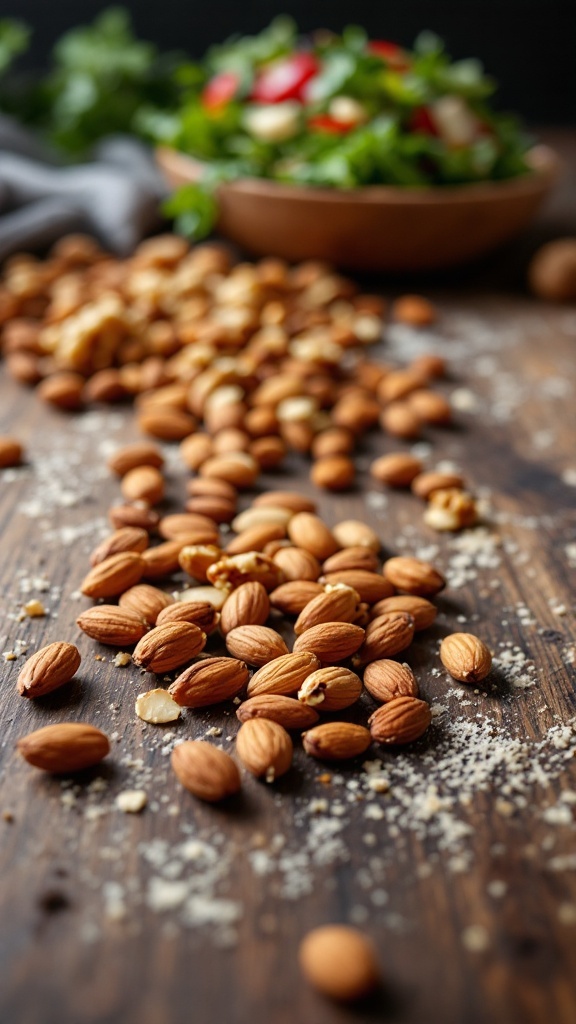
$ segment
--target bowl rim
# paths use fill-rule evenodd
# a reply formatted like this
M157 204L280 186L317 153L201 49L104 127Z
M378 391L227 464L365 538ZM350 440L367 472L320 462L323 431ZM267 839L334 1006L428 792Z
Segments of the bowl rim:
M527 151L527 160L531 168L528 173L499 181L484 181L445 186L416 187L384 185L362 186L348 189L317 187L312 185L283 183L264 178L251 177L241 178L221 184L217 191L231 191L242 195L304 203L314 202L322 204L355 202L360 204L387 203L396 205L421 206L438 205L444 201L450 204L492 200L512 196L531 195L547 189L556 180L562 168L562 161L554 149L544 144L537 144ZM161 169L167 171L169 164L180 173L190 175L189 181L197 180L203 165L202 161L171 147L161 146L156 148L156 158Z

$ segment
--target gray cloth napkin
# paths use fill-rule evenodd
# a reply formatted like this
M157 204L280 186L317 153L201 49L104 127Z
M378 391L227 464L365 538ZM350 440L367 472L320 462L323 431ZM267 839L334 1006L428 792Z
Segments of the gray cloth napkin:
M120 256L129 255L141 239L161 226L160 202L167 193L166 185L155 165L152 153L144 144L128 136L113 136L100 141L90 162L71 166L59 165L54 155L31 134L11 119L0 114L0 261L16 251L32 251L44 249L63 235L72 232L84 232L95 236L104 248Z

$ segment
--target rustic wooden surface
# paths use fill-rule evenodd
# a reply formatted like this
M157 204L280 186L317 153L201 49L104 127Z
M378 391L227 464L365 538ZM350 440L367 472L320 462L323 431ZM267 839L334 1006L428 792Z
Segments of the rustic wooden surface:
M540 748L557 778L525 785L519 801L505 794L515 776L508 761L483 788L463 778L454 816L471 828L460 844L434 835L434 811L419 833L409 827L416 808L404 807L396 825L364 817L366 803L345 786L360 775L359 764L342 770L345 785L318 783L321 768L298 751L293 771L273 789L248 781L243 798L227 810L201 806L171 778L159 727L146 726L133 715L133 698L145 685L137 669L112 667L109 653L79 634L73 620L87 602L74 595L116 485L103 471L103 438L124 439L135 434L129 411L70 417L46 410L29 394L0 375L0 432L21 436L29 455L28 467L0 478L0 653L23 638L33 650L56 638L77 641L85 658L77 680L52 697L26 703L14 690L22 659L0 663L2 706L0 802L0 962L0 1020L5 1024L252 1024L334 1024L382 1020L407 1024L572 1024L576 1017L576 883L571 795L576 783L571 741ZM405 344L453 354L448 392L456 389L461 409L454 430L430 432L431 460L454 459L490 504L489 521L477 544L495 557L474 556L470 578L444 595L438 625L422 636L409 654L427 698L448 708L406 761L416 773L431 770L449 718L532 745L573 718L576 651L574 580L576 525L575 455L576 311L533 302L518 286L528 250L549 233L576 233L576 146L561 133L552 138L567 157L568 174L553 201L525 238L484 266L426 284L443 315L431 338L392 332L382 357L400 359ZM296 964L297 944L307 929L323 922L357 920L377 944L385 982L382 994L356 1010L331 1006L302 983ZM31 769L14 751L16 738L41 725L64 720L90 721L116 736L110 760L71 789ZM327 522L358 515L377 527L389 552L439 546L437 559L456 579L463 549L458 538L440 537L423 526L417 500L392 493L382 509L365 474L356 494L318 499ZM434 671L438 638L455 628L477 630L500 656L510 640L525 654L533 686L518 689L504 666L496 671L487 694L465 691ZM154 911L147 886L154 875L170 876L169 861L176 861L174 877L241 904L242 915L231 931L220 923L193 927L182 922L181 907ZM316 798L344 804L341 852L333 857L325 837L313 851L309 801ZM188 714L172 731L179 736L203 735L212 724L233 735L235 718L231 712ZM292 880L300 874L295 854L306 851L300 875L311 891L297 900L279 895L279 834L284 837ZM148 791L149 807L139 815L124 815L114 807L114 795L138 781ZM210 845L224 876L214 883L214 867L186 858L177 844L198 838ZM26 590L46 601L48 618L15 621ZM170 470L171 508L183 497L183 475L174 462ZM271 874L256 875L250 865L254 851L270 856ZM396 446L375 436L362 454L391 449ZM293 463L301 490L311 494L303 462ZM156 839L166 841L158 862L149 864ZM394 784L389 795L371 794L380 807L394 800ZM457 797L457 767L447 770ZM481 758L476 734L469 758ZM565 808L556 822L549 806ZM40 577L48 581L50 590L38 592ZM383 754L387 768L398 755Z

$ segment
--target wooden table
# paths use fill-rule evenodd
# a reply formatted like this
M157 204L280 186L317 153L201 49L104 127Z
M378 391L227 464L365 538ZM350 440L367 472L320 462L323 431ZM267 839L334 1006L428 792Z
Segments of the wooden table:
M565 132L550 137L568 159L568 177L529 235L484 266L424 284L443 314L432 333L392 329L381 355L401 361L415 351L438 350L449 356L457 423L453 430L429 432L429 462L456 461L487 505L487 525L466 535L437 535L424 526L417 499L371 485L365 470L370 454L397 447L379 437L370 438L361 456L362 488L341 498L315 494L327 522L361 516L380 530L386 550L429 554L449 575L437 625L420 638L408 654L436 716L428 737L409 753L382 753L388 793L356 764L321 782L322 768L298 750L293 771L272 788L247 780L242 799L228 809L201 805L179 787L168 767L172 740L221 728L225 747L235 732L234 710L187 714L174 728L147 726L134 716L134 695L151 685L134 666L119 668L74 626L78 611L88 603L75 593L117 487L104 468L108 442L135 437L130 411L101 411L71 418L43 408L33 396L0 377L0 433L15 433L26 443L30 464L0 479L0 652L33 650L57 638L79 643L84 659L77 681L44 700L24 702L14 687L24 656L0 662L2 688L0 878L2 889L0 1019L4 1024L320 1024L384 1020L407 1024L572 1024L576 1018L575 677L576 456L575 452L576 310L536 303L518 287L527 254L546 234L576 232L576 148ZM295 959L299 940L310 927L329 921L354 921L375 939L385 981L382 995L355 1010L331 1006L302 983ZM86 779L62 781L33 771L14 751L16 738L43 724L67 720L91 721L112 736L113 755ZM498 658L485 692L457 686L438 667L437 640L457 628L482 634ZM140 814L126 815L115 806L115 795L132 787L147 790L149 806ZM18 622L20 604L31 596L42 598L50 615ZM170 500L174 508L183 495L184 476L175 459L170 462ZM311 494L303 461L291 464L301 491Z

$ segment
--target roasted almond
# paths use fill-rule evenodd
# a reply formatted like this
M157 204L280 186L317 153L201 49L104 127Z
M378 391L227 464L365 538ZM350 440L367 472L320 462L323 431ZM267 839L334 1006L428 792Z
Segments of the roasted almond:
M63 370L52 373L43 380L38 386L36 393L42 400L58 408L68 411L78 410L82 404L82 398L85 381L81 374Z
M323 663L337 662L349 657L356 652L363 642L365 633L364 629L353 624L335 621L336 622L324 622L312 627L298 637L293 648L294 653L305 651L313 652Z
M164 478L160 470L153 466L146 465L136 467L130 470L121 479L121 494L127 502L135 501L143 502L149 505L156 505L163 500L165 491Z
M233 656L241 659L252 665L261 666L288 653L288 649L281 635L271 628L260 625L246 625L237 627L228 632L225 638L227 648Z
M232 529L237 533L241 533L251 529L267 526L273 526L286 528L287 524L294 514L292 510L273 505L261 506L253 506L239 513L231 523Z
M103 644L120 647L136 644L148 631L149 627L141 616L127 608L104 604L95 606L82 612L76 621L80 629L91 638Z
M266 782L272 782L288 771L291 766L293 753L292 741L287 731L275 721L262 718L251 718L242 724L236 737L236 751L244 766L258 778L264 778Z
M305 936L300 945L298 954L301 970L311 985L328 998L348 1003L369 995L379 985L379 974L375 950L368 938L357 929L346 925L327 925L314 929Z
M62 641L58 641L45 646L26 660L18 676L18 690L21 695L32 698L48 694L71 680L81 664L81 655L77 648L72 644Z
M434 491L430 498L422 519L426 525L439 532L450 531L458 531L475 525L478 520L478 506L472 495L457 488L450 488Z
M294 631L297 636L319 623L340 621L349 623L354 621L360 599L358 593L352 588L344 584L329 585L323 593L316 596L305 607L298 617L294 625Z
M313 671L320 667L320 662L316 655L307 651L284 654L266 664L253 674L247 689L248 697L258 696L262 694L291 695L296 693L306 677Z
M120 608L132 611L151 626L155 625L158 618L163 610L173 605L174 601L172 596L149 584L137 584L120 595L119 602Z
M377 533L367 524L362 521L361 520L344 520L336 524L333 528L332 532L341 548L362 547L366 547L373 551L377 554L381 548L381 542Z
M211 438L207 434L201 433L193 433L186 431L188 436L184 436L179 447L179 454L186 467L196 472L204 462L213 455L213 443Z
M321 518L312 513L306 512L299 512L294 515L290 521L287 528L289 538L295 546L303 548L315 556L319 561L323 561L338 550L339 545L329 528L325 524Z
M486 644L475 635L467 633L454 633L445 637L442 641L440 649L440 656L442 663L452 677L461 682L472 684L482 681L490 672L492 664L492 656Z
M22 462L23 450L21 443L13 437L5 436L0 436L0 469L19 466Z
M204 477L222 479L240 490L248 489L255 483L260 471L260 467L257 461L247 452L233 452L225 455L211 456L199 466L199 474Z
M366 628L365 638L363 643L353 660L354 665L363 665L376 660L390 657L406 649L412 642L414 636L415 626L412 616L405 612L394 612L378 617L370 622Z
M82 593L94 599L105 598L119 595L139 582L143 574L146 564L141 554L130 552L120 552L109 557L92 568L83 581L80 588Z
M339 711L352 705L358 700L362 692L362 682L358 676L350 670L341 666L324 666L310 674L304 681L298 693L298 701L308 706L315 707L322 711Z
M171 756L171 766L180 783L195 796L208 802L217 802L238 792L241 786L240 774L237 765L227 753L204 741L186 741L175 746Z
M417 496L427 501L435 491L450 488L460 488L464 487L465 481L461 474L455 473L435 471L430 471L418 474L413 480L411 486L412 492Z
M158 614L157 625L163 625L169 622L187 622L197 626L208 635L215 631L220 619L220 614L209 601L178 601L170 604Z
M217 523L229 523L233 519L236 509L236 503L223 497L206 495L196 495L187 500L185 506L188 512L192 513L205 515ZM219 483L223 483L224 481L211 480L210 482Z
M267 591L274 590L283 580L282 570L268 557L259 552L251 551L240 555L225 556L207 569L207 580L219 589L230 592L243 583L253 581L260 582Z
M143 637L136 646L133 655L133 662L151 672L161 674L179 667L190 661L204 648L206 641L206 634L195 625L185 622L168 622L161 626L157 626Z
M160 449L152 443L140 442L124 446L116 451L109 457L107 465L110 470L118 476L122 477L132 469L142 466L152 466L160 470L165 462Z
M184 540L166 541L148 549L142 553L143 569L143 577L150 579L155 579L170 575L179 570L179 559L180 553L185 544Z
M368 691L374 698L382 703L386 703L400 696L419 697L419 692L417 682L411 669L407 664L387 659L374 660L367 665L364 674L364 685Z
M236 696L247 682L249 673L245 663L234 658L224 657L213 657L200 660L183 671L169 687L169 692L179 705L185 707L203 707L229 700Z
M198 513L187 512L170 514L162 517L159 524L159 533L165 540L176 540L182 537L186 538L192 534L198 533L206 536L200 543L216 543L218 539L218 528L213 520L208 516Z
M438 317L437 309L426 299L419 295L407 294L396 299L392 306L392 316L394 320L414 326L426 326L436 321Z
M452 419L452 409L448 400L442 395L436 392L426 388L415 392L408 396L408 403L413 410L422 421L427 424L438 425L446 425L451 423Z
M264 718L276 722L288 730L308 728L316 724L319 719L317 712L311 707L289 696L269 693L262 693L243 702L236 711L237 718L242 722L255 718Z
M310 472L310 479L316 486L328 491L345 491L351 487L355 479L356 471L354 462L349 456L342 454L335 454L319 458L313 462Z
M302 734L302 741L305 752L311 756L324 760L345 760L359 756L367 750L373 740L370 731L362 726L346 722L326 722Z
M385 578L397 589L413 595L427 597L435 594L442 590L446 584L444 577L429 563L415 558L398 556L389 559L384 563L383 571Z
M372 462L370 466L370 474L374 479L391 487L398 488L409 488L413 481L422 471L422 461L409 453L397 452L381 456Z
M235 487L231 484L223 480L215 478L194 477L186 482L186 487L187 493L192 497L216 497L224 499L228 501L235 506L238 498L238 493Z
M257 551L262 552L264 548L269 542L284 538L286 532L284 526L277 524L262 524L264 525L252 527L241 532L226 545L226 553L229 555L236 555L253 551Z
M149 536L146 530L136 527L124 527L117 530L112 534L102 540L92 552L90 556L90 564L94 566L102 562L112 555L120 552L129 551L141 553L149 546Z
M109 752L110 746L107 736L95 727L82 723L62 723L43 727L20 739L17 744L20 754L33 766L52 773L73 773L98 764Z
M324 588L320 583L304 579L287 582L275 588L269 595L271 605L285 615L298 615L311 600L319 594L324 593Z
M309 580L316 581L320 575L321 567L316 557L304 549L292 546L281 547L272 557L274 561L281 569L286 580Z
M371 735L376 742L392 745L402 745L410 743L420 738L429 726L431 721L431 713L429 705L424 701L412 696L398 696L380 707L373 713L369 720Z
M164 406L159 404L155 406L150 406L139 413L137 423L139 428L143 433L165 441L181 441L193 433L196 427L196 422L193 416L186 412L170 406Z
M371 617L376 618L381 615L397 612L406 612L413 616L416 631L427 628L434 622L437 615L437 608L427 599L411 595L394 595L378 602L371 608Z
M240 585L227 597L222 609L220 624L221 632L225 634L238 627L249 625L263 625L267 620L270 610L270 601L265 588L258 582L252 581Z
M304 512L311 513L315 513L316 509L316 503L312 500L296 492L275 490L262 493L254 498L252 503L254 507L261 507L272 506L278 508L288 509L294 513L299 513Z
M406 401L398 400L389 403L382 411L380 418L380 424L383 430L394 437L410 440L418 438L421 434L422 421Z
M223 557L223 553L219 546L215 544L202 544L187 545L181 548L178 557L178 561L181 568L190 576L200 582L207 582L207 570Z
M372 604L392 595L394 589L389 580L377 573L359 569L355 570L350 569L337 572L331 572L320 578L320 582L328 585L345 584L357 591L360 601Z
M114 506L109 509L108 516L111 523L116 530L125 527L133 527L145 529L149 534L155 531L159 522L159 514L155 511L151 509L128 504Z
M322 571L326 574L334 574L349 570L360 570L374 573L378 567L378 558L375 552L366 546L353 546L351 547L345 547L340 551L337 552L325 561L322 566Z

